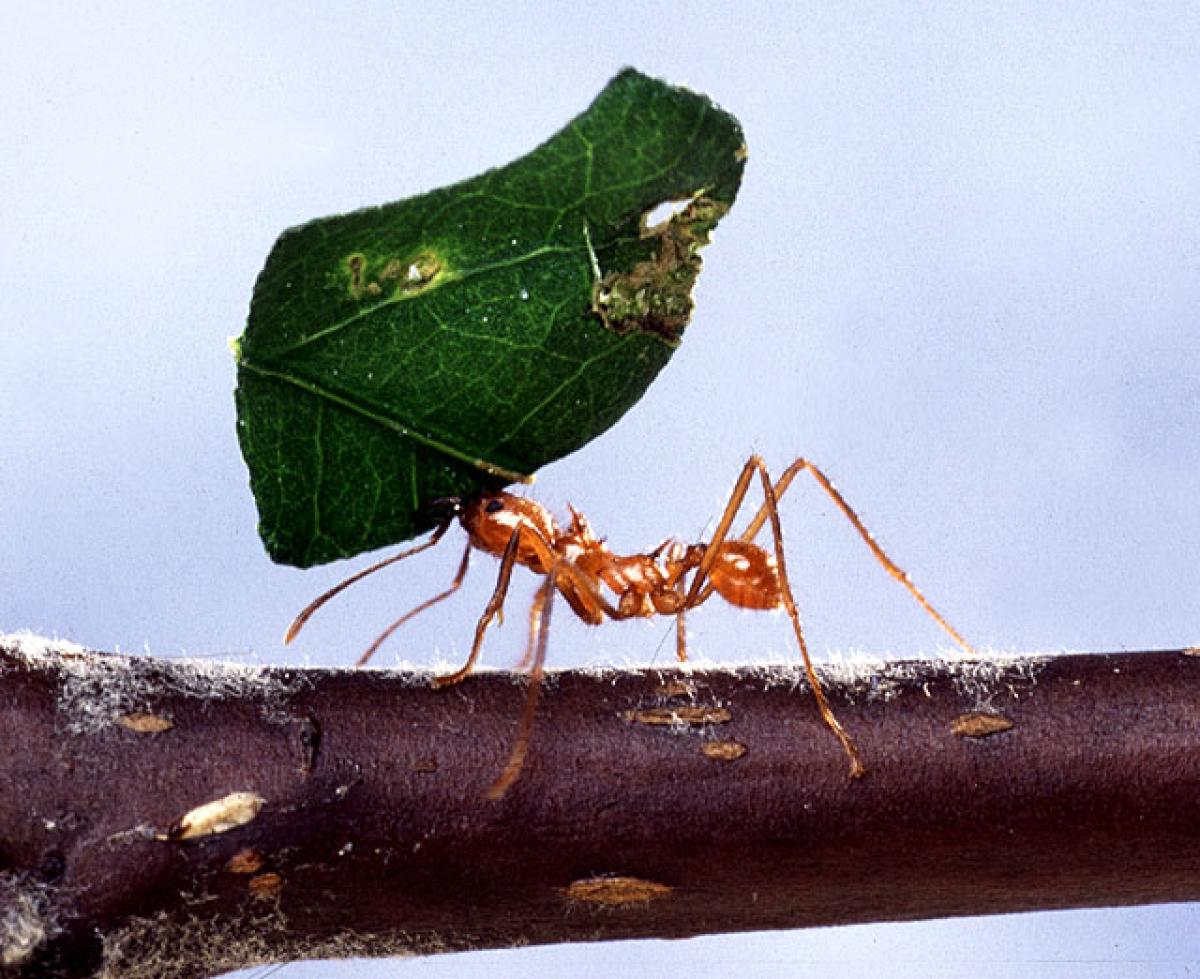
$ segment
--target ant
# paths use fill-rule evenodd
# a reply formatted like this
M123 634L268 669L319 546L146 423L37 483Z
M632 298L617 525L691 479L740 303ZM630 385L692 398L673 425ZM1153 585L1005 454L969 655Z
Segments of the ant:
M686 661L685 614L717 594L736 607L759 610L785 609L790 620L820 715L849 758L849 777L858 778L867 773L857 747L832 712L811 660L787 574L778 502L799 473L807 471L842 512L877 559L937 623L969 655L973 649L932 606L900 567L887 555L827 476L809 460L797 458L773 484L763 460L755 454L746 462L710 540L690 545L669 538L650 551L626 556L614 554L573 506L570 524L563 530L540 503L502 491L435 502L449 510L428 540L354 574L314 600L297 616L286 633L285 644L291 641L315 611L347 587L374 572L439 544L456 517L469 536L456 574L448 588L405 613L380 634L354 664L360 668L398 628L414 616L453 594L464 581L472 549L501 558L495 589L476 626L471 652L460 670L433 678L436 688L460 683L476 666L488 626L502 611L514 567L519 564L544 577L531 606L528 644L521 665L530 671L529 689L515 741L504 769L486 793L489 799L500 799L518 778L528 752L544 668L552 601L558 593L581 620L595 626L605 621L666 615L676 616L677 659ZM729 534L756 473L761 480L764 501L739 538ZM772 527L773 553L753 541L768 521Z

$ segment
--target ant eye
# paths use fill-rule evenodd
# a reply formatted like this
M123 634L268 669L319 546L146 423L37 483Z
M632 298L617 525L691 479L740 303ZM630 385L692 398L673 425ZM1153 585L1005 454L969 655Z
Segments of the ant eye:
M488 513L496 513L501 511L504 507L502 502L498 499L492 499L485 506L485 511Z

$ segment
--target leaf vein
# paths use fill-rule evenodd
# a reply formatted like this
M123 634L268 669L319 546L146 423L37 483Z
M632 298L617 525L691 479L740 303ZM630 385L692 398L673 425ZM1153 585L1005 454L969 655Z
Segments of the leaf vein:
M457 448L440 439L430 436L399 420L383 414L343 393L333 391L297 374L256 364L243 358L241 366L260 375L291 384L327 402L346 408L428 448L479 469L512 482L529 482L532 478L527 474L507 468Z

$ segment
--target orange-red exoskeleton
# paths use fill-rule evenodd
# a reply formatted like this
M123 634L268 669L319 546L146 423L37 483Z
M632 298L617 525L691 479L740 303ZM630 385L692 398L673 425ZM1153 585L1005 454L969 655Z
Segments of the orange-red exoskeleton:
M290 641L318 607L360 578L439 543L456 516L469 537L458 570L449 587L398 618L363 653L356 665L364 665L386 639L411 617L452 594L464 580L472 550L485 551L501 560L495 589L477 624L471 652L460 670L434 678L438 687L462 682L477 663L488 626L502 610L514 567L520 565L545 578L534 598L525 662L530 672L530 685L516 740L504 769L487 793L499 799L519 776L528 751L544 667L552 598L559 594L581 620L596 626L610 619L675 615L678 659L686 660L684 614L707 601L715 593L739 608L763 610L783 608L789 616L819 712L848 755L851 778L866 772L857 747L833 714L813 666L787 576L778 501L799 473L807 470L853 526L881 564L964 651L972 650L880 547L853 510L821 470L803 458L795 460L774 483L760 457L752 456L745 465L709 541L692 545L669 539L647 553L616 555L573 507L569 524L562 529L542 504L501 491L463 500L444 500L449 512L427 541L358 572L312 602L293 622L284 641ZM760 477L764 501L740 536L729 535L756 473ZM768 550L754 540L769 521L774 545Z

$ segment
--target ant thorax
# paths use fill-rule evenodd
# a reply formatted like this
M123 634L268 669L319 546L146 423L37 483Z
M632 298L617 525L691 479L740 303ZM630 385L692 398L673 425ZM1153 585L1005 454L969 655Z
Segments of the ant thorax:
M569 564L579 576L563 575L558 582L559 591L583 621L599 625L605 613L578 588L579 578L608 589L617 599L620 617L643 617L674 613L683 602L676 587L699 566L705 547L668 540L651 552L621 556L611 551L603 538L597 538L585 516L572 506L570 525L562 531L548 511L541 503L504 492L479 497L463 508L460 518L473 546L501 558L516 534L516 563L544 575L556 561ZM766 610L782 606L781 585L775 558L758 544L734 538L721 541L711 558L707 573L712 589L728 602L740 608Z
M515 562L545 575L553 564L570 567L558 575L555 587L579 617L589 624L601 624L607 614L595 591L606 587L616 599L619 617L646 617L677 609L680 601L674 587L685 567L672 570L671 563L659 564L662 547L648 554L620 555L611 552L603 538L597 538L583 513L570 506L571 520L566 530L560 529L547 509L535 501L501 492L471 500L459 516L470 537L471 545L501 558L510 546L516 546Z

